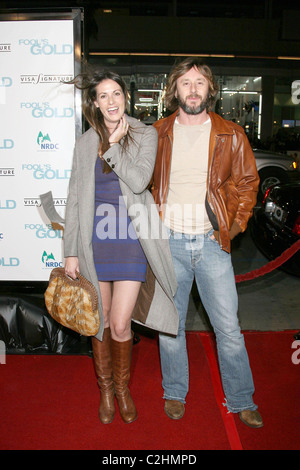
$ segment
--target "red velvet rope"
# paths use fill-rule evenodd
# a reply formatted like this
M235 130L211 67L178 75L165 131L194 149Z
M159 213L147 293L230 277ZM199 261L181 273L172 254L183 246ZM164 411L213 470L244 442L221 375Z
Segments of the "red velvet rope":
M300 239L290 247L283 252L280 256L260 268L254 270L248 273L235 276L236 283L248 280L250 280L268 273L279 267L296 253L300 248Z

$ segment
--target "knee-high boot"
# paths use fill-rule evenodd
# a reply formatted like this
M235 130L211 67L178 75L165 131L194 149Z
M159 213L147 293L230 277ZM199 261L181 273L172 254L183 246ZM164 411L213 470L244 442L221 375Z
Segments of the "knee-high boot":
M112 350L113 372L113 376L116 396L121 417L125 423L132 423L137 417L137 412L129 390L128 385L130 378L131 357L132 347L132 337L130 340L123 342L119 342L112 339Z
M111 346L111 337L110 328L104 328L103 339L101 342L95 337L92 338L94 365L100 391L100 400L99 415L100 421L104 424L111 423L114 417L115 411L114 397L115 393L113 380Z

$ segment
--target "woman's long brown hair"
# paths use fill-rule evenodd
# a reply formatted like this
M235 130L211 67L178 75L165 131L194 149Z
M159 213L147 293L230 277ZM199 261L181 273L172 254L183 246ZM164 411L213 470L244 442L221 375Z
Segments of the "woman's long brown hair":
M125 103L127 102L128 94L125 82L123 80L117 73L105 70L94 70L79 74L73 79L73 80L67 83L73 84L79 89L83 90L82 105L82 111L89 124L98 133L100 140L99 153L104 154L110 147L108 130L104 122L104 118L99 108L94 105L97 97L96 88L99 83L107 79L115 81L121 88L124 95ZM129 128L128 132L124 139L123 146L124 150L128 145L129 139L133 140ZM110 173L112 170L105 160L103 160L103 173Z

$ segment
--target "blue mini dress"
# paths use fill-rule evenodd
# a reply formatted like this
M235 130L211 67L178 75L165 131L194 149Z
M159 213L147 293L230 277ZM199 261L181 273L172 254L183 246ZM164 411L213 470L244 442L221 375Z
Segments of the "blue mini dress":
M107 174L102 172L102 161L98 156L95 167L95 208L93 234L92 243L95 267L99 281L131 280L145 282L147 261L127 211L120 187L118 176L112 171Z

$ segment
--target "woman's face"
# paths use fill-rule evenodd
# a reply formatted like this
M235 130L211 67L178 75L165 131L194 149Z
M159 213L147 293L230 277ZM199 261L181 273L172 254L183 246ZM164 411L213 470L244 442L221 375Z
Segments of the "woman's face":
M105 125L109 128L114 128L118 123L125 111L125 106L126 106L124 94L119 84L113 80L109 79L105 79L99 83L96 87L96 95L95 106L99 108L103 116Z

